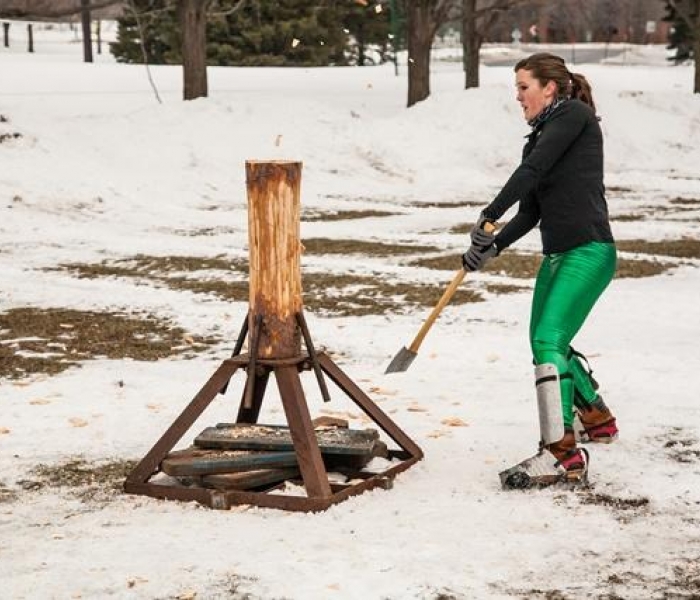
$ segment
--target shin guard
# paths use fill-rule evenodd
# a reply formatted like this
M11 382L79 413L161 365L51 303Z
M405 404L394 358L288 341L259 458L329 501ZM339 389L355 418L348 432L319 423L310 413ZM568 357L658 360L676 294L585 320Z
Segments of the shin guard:
M535 367L536 388L541 440L545 446L561 440L565 435L559 373L555 365L551 363L545 363Z

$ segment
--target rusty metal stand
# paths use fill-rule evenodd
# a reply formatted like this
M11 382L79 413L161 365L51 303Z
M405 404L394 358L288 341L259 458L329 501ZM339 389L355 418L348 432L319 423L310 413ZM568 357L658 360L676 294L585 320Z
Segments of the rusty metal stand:
M238 337L233 356L222 363L189 404L128 476L124 485L125 492L160 498L185 501L196 501L211 508L228 509L234 505L250 505L296 511L321 511L352 496L374 488L390 489L394 477L422 458L424 453L326 354L315 350L303 314L299 312L296 316L308 353L285 359L264 359L256 356L256 345L263 322L261 316L255 316L249 354L240 354L248 326L247 318ZM273 488L262 491L237 491L151 482L152 477L161 471L160 464L218 394L225 392L232 377L242 367L248 372L237 418L238 423L257 423L270 373L274 372L307 496L276 495ZM302 370L314 370L324 401L330 400L323 374L328 377L399 446L401 450L390 450L388 458L401 460L382 473L355 472L353 477L362 481L352 484L330 484L316 437L299 375Z

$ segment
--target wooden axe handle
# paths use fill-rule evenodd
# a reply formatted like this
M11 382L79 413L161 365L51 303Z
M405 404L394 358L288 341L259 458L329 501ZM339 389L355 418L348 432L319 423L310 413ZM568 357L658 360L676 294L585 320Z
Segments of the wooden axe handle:
M419 348L428 332L443 309L451 300L465 276L466 272L464 268L460 268L438 302L422 326L409 348L410 352L417 353ZM484 226L484 231L491 232L496 229L496 225L487 221Z

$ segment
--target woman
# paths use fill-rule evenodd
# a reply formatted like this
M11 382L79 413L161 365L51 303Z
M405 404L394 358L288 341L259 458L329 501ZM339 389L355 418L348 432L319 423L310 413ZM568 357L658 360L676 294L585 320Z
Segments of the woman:
M538 52L515 65L517 99L532 130L524 147L522 161L495 199L484 209L471 233L472 244L462 258L465 269L475 271L539 224L544 256L535 284L529 332L534 361L541 439L539 453L501 473L501 481L505 489L538 487L564 481L575 483L586 481L589 454L577 447L573 420L579 416L583 428L580 432L587 441L609 443L618 436L615 419L597 392L597 384L570 344L600 296L613 278L616 262L616 251L610 227L603 183L603 140L589 84L582 75L569 72L562 57ZM517 214L498 232L485 231L484 224L497 222L515 202L519 203Z

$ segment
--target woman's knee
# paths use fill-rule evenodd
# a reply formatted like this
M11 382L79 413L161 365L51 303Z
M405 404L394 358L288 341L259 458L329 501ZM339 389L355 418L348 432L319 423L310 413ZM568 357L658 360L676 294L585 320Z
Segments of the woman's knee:
M536 364L541 364L550 362L559 363L557 359L566 360L568 348L568 343L562 340L555 338L550 338L534 337L531 341L531 350Z

